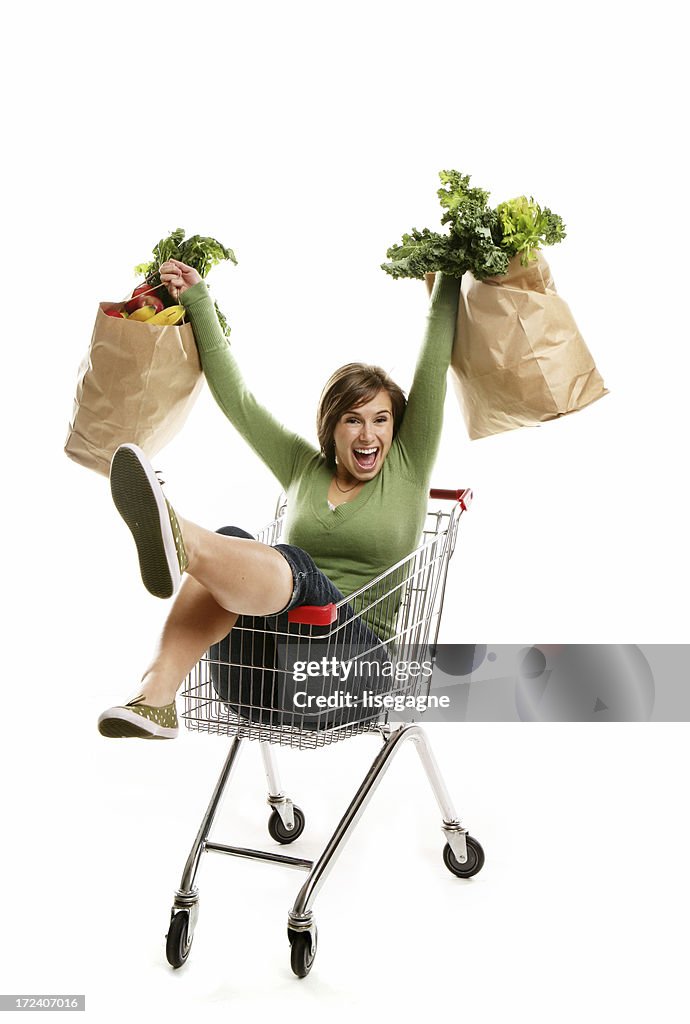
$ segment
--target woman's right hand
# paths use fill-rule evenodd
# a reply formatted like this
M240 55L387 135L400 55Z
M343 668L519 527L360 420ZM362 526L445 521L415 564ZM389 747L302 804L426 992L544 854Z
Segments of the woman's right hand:
M176 300L189 288L203 280L200 274L194 269L175 259L171 259L160 265L159 271L162 284L166 287L172 298Z

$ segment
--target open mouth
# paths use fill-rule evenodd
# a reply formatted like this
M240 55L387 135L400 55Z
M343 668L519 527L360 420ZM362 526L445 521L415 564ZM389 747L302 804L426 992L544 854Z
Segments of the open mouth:
M370 448L357 448L353 449L353 454L355 461L360 469L365 470L370 470L375 466L379 451L379 447L372 447Z

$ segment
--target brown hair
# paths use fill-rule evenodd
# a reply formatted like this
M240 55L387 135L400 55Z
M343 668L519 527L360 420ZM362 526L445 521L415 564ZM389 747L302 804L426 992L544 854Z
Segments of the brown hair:
M322 392L317 412L317 433L322 452L331 468L335 466L335 453L334 432L340 417L346 412L372 400L379 391L385 390L390 397L393 415L393 437L398 432L407 403L404 392L381 367L360 363L349 363L336 370L328 380Z

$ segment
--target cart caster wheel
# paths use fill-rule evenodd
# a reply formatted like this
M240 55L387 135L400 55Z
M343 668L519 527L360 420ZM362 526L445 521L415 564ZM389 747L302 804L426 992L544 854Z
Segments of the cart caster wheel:
M467 878L474 876L483 868L485 858L483 848L472 836L466 835L467 860L464 864L458 861L448 843L444 846L443 855L444 862L449 871L458 877Z
M172 917L166 940L166 956L169 964L174 968L179 968L186 962L191 948L193 936L189 934L189 916L187 912L182 911L177 913Z
M293 806L294 826L292 830L288 830L284 824L277 810L273 810L268 822L268 829L269 833L274 840L282 844L289 844L298 838L304 830L305 826L305 816L301 809L297 806Z
M297 977L302 978L306 977L312 967L316 954L316 931L314 934L313 947L310 934L307 932L297 932L290 935L291 949L291 968L293 972Z

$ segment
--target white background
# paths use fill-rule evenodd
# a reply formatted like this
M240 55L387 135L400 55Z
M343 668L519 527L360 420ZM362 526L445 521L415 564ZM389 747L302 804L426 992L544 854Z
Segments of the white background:
M139 584L133 548L103 479L69 462L62 452L80 360L87 347L98 300L122 298L136 282L131 270L174 227L215 236L235 249L241 265L213 270L210 284L233 326L233 344L250 385L283 421L311 438L319 389L333 368L351 359L379 362L408 388L425 319L424 285L387 278L378 266L404 229L438 224L437 171L456 167L499 201L525 192L564 216L569 237L545 254L612 393L589 409L540 428L469 442L453 394L449 395L435 486L472 486L476 495L452 567L441 639L447 642L679 643L687 637L686 449L688 341L684 311L687 167L682 153L686 56L674 4L347 4L122 4L109 6L27 4L7 22L2 73L5 142L3 493L5 708L2 727L3 877L2 992L85 992L93 1020L122 1019L136 1000L172 1019L264 1012L299 1021L377 1014L394 1007L439 1017L465 1010L475 1020L682 1020L681 961L687 912L687 726L439 725L430 730L460 811L487 851L486 868L469 884L452 879L440 863L438 816L410 752L400 758L316 904L320 951L308 981L292 980L283 928L300 876L218 857L201 867L202 912L190 962L175 974L165 965L163 940L170 902L226 744L187 733L176 744L110 744L95 733L97 713L132 694L166 612ZM204 392L181 435L155 461L181 514L213 527L232 522L254 529L271 518L277 487ZM301 852L319 848L364 771L375 741L362 739L333 749L284 757L284 784L308 813ZM258 845L265 841L262 778L255 746L240 761L237 804L229 802L218 839Z

